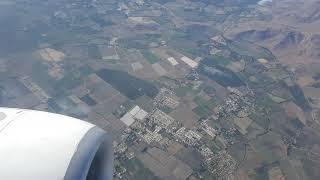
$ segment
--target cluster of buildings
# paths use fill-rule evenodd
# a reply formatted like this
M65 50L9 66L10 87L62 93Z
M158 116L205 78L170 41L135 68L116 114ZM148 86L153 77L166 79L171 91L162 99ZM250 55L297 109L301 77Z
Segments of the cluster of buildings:
M203 135L198 132L188 129L184 128L186 127L182 127L178 130L174 134L177 140L181 142L185 145L194 147L203 157L204 160L203 165L208 171L216 177L227 177L232 176L236 168L236 161L232 158L230 154L223 150L222 151L214 152L206 145L203 143L202 139ZM200 124L203 131L204 130L210 137L214 138L218 133L215 129L211 127L205 121Z
M222 138L223 137L224 142L229 144L230 145L235 144L237 141L237 137L239 134L239 130L236 128L232 127L227 129L225 128L223 128L219 129L219 135L220 133Z
M164 138L160 135L164 132L171 133L175 131L181 124L173 118L167 114L160 110L156 108L149 113L144 110L138 106L134 106L134 107L123 115L120 119L123 123L129 127L134 133L145 141L149 144L158 142ZM167 95L171 94L167 94L168 90L162 89L154 102L154 103L158 103L163 104L171 108L178 106L179 102L174 100Z
M175 120L170 116L160 110L156 109L158 110L155 110L149 118L151 120L148 122L151 122L157 126L161 127L162 128L168 128Z
M160 106L164 106L168 107L172 109L175 109L179 104L179 99L175 94L174 92L170 90L165 88L161 88L159 93L158 94L155 98L154 101L154 105L159 107Z
M202 130L212 138L215 138L217 133L217 130L208 125L206 121L204 121L200 123L201 127Z
M251 102L246 98L242 92L235 88L230 88L229 86L228 90L230 91L230 95L226 98L223 104L217 107L217 110L214 116L212 117L218 118L222 118L234 113L241 114L246 114L245 111L246 113L249 109L251 105Z
M170 134L177 130L180 125L181 127L181 124L173 118L167 114L158 109L157 109L152 112L149 115L145 122L139 124L141 134L140 134L142 137L148 144L160 142L163 138L164 133L165 134Z
M126 174L127 170L124 166L119 165L121 164L116 164L115 163L114 168L113 176L119 179L123 179L124 175Z
M220 151L215 153L211 153L210 150L211 149L205 148L203 153L205 158L205 162L204 163L211 174L212 174L216 177L224 177L227 179L233 177L233 173L235 172L237 163L236 162L231 156L230 154L229 154L225 151Z
M200 141L202 137L199 133L196 132L191 130L187 130L185 127L181 127L177 132L176 130L175 137L179 140L185 144L189 146L197 147L200 143Z
M200 78L199 73L197 71L193 70L188 74L186 75L186 79L190 80L191 81L198 81Z
M226 46L227 45L227 41L226 40L222 35L217 35L219 36L215 36L211 38L212 42L212 44L215 46L219 46L217 47L222 46Z
M115 147L115 154L128 159L134 157L134 153L128 147L131 142L137 143L143 141L147 144L153 146L155 145L161 147L162 142L169 140L181 144L185 147L192 147L202 155L204 159L203 166L216 177L224 177L232 175L236 167L236 161L225 151L214 152L203 142L204 138L215 139L217 135L221 134L222 136L231 137L237 131L235 128L228 130L215 129L208 124L208 120L204 120L200 122L197 130L184 127L181 123L166 113L157 108L164 105L174 109L179 105L179 98L170 90L162 88L159 93L154 99L153 103L155 108L149 113L145 111L138 106L135 106L121 117L120 120L126 124L128 128L123 135L122 143L117 144ZM244 96L242 92L234 88L228 88L230 95L221 108L225 109L224 113L230 113L239 110L241 98ZM125 167L116 169L116 176L121 178L121 174L125 172Z

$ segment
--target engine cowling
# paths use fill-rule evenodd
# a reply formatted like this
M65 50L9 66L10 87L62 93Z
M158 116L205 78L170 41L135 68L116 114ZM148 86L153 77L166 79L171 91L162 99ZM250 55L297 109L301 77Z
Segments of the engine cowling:
M94 125L78 119L62 115L45 112L21 109L0 108L0 179L13 180L17 179L48 180L83 180L87 179L108 180L112 179L113 160L112 139L105 131Z

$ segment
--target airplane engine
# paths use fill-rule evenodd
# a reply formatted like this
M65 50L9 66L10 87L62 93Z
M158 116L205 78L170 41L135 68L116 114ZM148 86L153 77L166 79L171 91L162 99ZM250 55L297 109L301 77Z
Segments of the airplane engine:
M21 109L0 108L0 179L11 180L20 180L24 179L29 180L94 180L112 180L113 158L112 141L110 136L103 130L94 125L78 119L62 115L45 112Z

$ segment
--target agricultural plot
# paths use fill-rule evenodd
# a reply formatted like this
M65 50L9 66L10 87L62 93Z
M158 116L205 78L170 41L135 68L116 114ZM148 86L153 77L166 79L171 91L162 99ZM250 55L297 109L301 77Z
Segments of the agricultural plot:
M159 57L154 54L148 50L141 50L141 52L146 60L151 64L154 64L158 62L159 61Z

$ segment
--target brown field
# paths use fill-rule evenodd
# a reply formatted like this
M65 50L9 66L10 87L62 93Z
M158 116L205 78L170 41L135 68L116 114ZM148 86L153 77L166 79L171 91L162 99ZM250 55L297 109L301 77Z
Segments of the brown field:
M137 156L142 162L146 167L150 168L150 169L155 175L160 177L164 179L180 180L184 180L185 179L192 173L192 169L184 163L181 161L172 156L170 156L165 152L157 148L151 148L149 149L148 149L147 153L139 154Z
M65 57L65 54L63 52L55 50L56 49L46 48L44 49L42 49L37 52L39 53L43 60L50 62L58 62L62 61Z
M240 72L244 70L245 66L245 63L242 59L241 61L233 62L227 65L226 67L235 72Z
M171 113L170 112L170 116L171 116L178 121L179 121L185 126L183 127L189 128L191 129L195 127L197 123L197 119L198 119L196 115L193 111L190 110L190 107L183 106L179 106L178 108Z
M275 167L273 168L268 171L269 179L270 180L285 180L285 178L280 168L279 167Z
M305 87L310 85L314 83L316 81L311 77L313 76L301 76L303 77L298 77L298 79L297 81L298 85L302 86L300 87Z
M287 102L289 103L284 103L283 105L284 109L288 116L288 117L293 118L297 118L302 122L300 123L306 124L306 118L304 114L304 113L301 108L297 106L294 102Z

